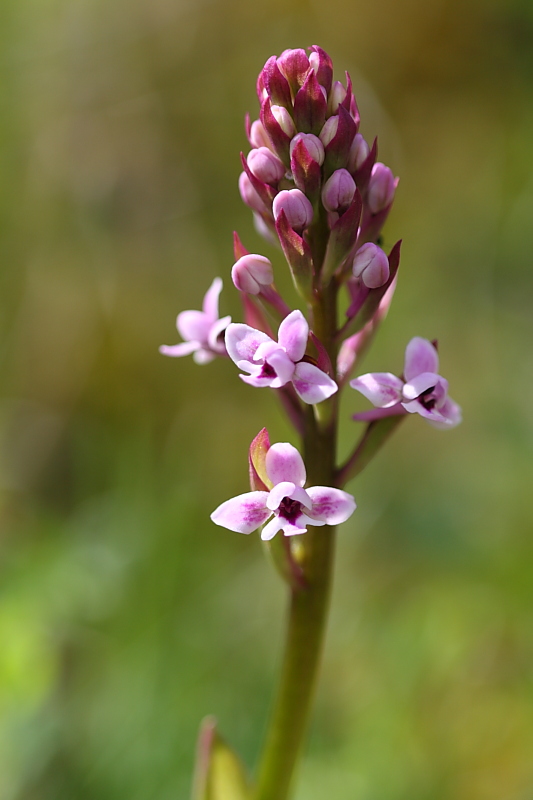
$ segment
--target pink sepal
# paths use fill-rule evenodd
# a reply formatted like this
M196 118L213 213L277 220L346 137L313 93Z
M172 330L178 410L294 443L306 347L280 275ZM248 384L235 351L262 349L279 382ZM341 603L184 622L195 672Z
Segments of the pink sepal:
M245 493L230 499L220 505L211 515L211 520L218 525L239 533L248 534L254 531L266 521L272 513L265 505L269 494L264 491L255 491Z
M319 163L312 158L304 144L303 140L299 140L294 147L291 156L291 169L296 187L302 191L312 202L318 197L321 183L321 171Z
M406 381L410 382L416 377L423 373L438 373L439 365L439 359L436 347L429 341L421 337L414 337L407 345L405 354L404 375Z
M263 76L263 82L272 103L283 106L289 110L292 108L291 93L289 83L278 67L276 56L272 56L266 62L262 72Z
M249 448L249 468L250 484L252 491L264 490L269 491L273 485L266 472L266 455L270 447L269 435L267 429L263 428L252 441Z
M297 93L294 100L294 118L297 129L302 132L318 135L324 124L328 105L314 71L310 70L304 83Z
M289 443L276 443L269 448L266 454L266 470L268 477L274 486L279 483L284 482L290 482L300 487L304 486L306 479L306 472L303 460L297 449Z
M362 199L358 190L356 189L351 205L337 220L332 227L327 246L322 273L322 279L325 283L350 254L356 242L362 209Z
M356 125L349 112L341 104L338 109L338 125L335 135L325 147L326 158L325 159L325 174L327 178L336 169L345 167L347 160L351 144L356 133Z
M262 104L260 114L261 121L270 139L277 154L286 167L290 167L290 153L289 151L291 138L282 128L272 112L270 99L266 98Z
M331 377L333 376L333 369L330 357L326 349L320 339L315 335L313 331L310 331L309 336L317 351L317 355L316 366L322 371Z
M233 233L233 248L235 261L245 255L249 255L250 251L247 250L242 243L238 234L235 230Z
M331 90L333 77L333 65L330 57L321 47L314 45L309 48L317 57L318 65L315 67L315 60L312 54L309 58L309 61L316 73L318 83L325 88L327 94L329 94Z
M361 393L375 406L379 408L389 408L401 402L402 398L403 381L392 373L368 373L350 381L350 386Z
M311 252L310 248L303 238L290 227L284 211L282 210L276 221L276 229L281 246L290 268L296 288L307 298L311 295L312 291L313 273L313 266Z
M332 396L338 389L337 384L324 372L314 365L306 361L301 361L296 365L292 379L292 382L296 392L303 401L308 404L317 404Z
M372 146L368 155L359 168L352 173L352 174L357 185L362 194L366 191L377 156L377 136L373 142Z
M353 513L356 508L356 504L352 495L337 488L322 486L309 487L306 491L312 501L312 511L308 512L309 516L323 523L330 525L337 525L347 520Z

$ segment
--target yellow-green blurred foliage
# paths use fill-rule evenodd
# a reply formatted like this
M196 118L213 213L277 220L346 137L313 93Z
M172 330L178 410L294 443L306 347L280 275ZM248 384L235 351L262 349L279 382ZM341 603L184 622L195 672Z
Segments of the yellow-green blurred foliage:
M292 436L272 396L240 383L234 365L221 361L202 367L158 355L158 344L177 342L174 317L183 308L197 308L215 274L226 279L221 309L239 319L239 301L229 279L232 229L238 229L246 245L272 258L279 277L283 260L257 237L236 189L245 110L256 114L255 77L267 57L288 47L321 44L333 57L338 77L351 70L367 139L380 134L380 156L402 177L385 244L404 238L400 283L391 313L365 368L401 370L404 346L414 334L439 339L442 368L465 415L462 427L443 434L410 417L388 448L352 487L360 508L342 529L331 625L314 720L296 798L303 800L530 800L533 796L533 532L532 528L533 362L533 6L529 0L268 0L259 4L237 0L4 0L0 7L1 73L0 156L0 340L2 395L0 410L1 570L0 609L0 800L169 800L188 797L196 727L204 714L215 713L225 734L252 768L263 733L281 642L284 590L262 553L256 536L242 537L214 527L207 516L220 501L247 489L246 445L264 424L275 441ZM354 392L344 403L343 451L356 435L348 413L364 406Z

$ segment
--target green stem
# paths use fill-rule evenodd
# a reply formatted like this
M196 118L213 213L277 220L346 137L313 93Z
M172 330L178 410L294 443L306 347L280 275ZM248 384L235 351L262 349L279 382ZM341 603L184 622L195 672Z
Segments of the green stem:
M300 541L303 553L298 560L305 577L305 586L291 588L285 650L279 686L259 768L254 800L286 800L289 796L296 764L300 755L309 717L320 661L329 605L334 557L335 529L327 526L310 529ZM311 406L306 409L306 425L304 435L304 457L309 485L334 485L336 469L337 411L337 399L335 395L323 403L329 413L317 422ZM335 364L336 287L332 286L327 294L321 296L313 307L313 326Z

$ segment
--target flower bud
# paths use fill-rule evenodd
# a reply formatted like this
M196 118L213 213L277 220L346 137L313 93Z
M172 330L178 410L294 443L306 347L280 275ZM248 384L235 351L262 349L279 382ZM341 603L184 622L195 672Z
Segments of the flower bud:
M239 258L232 268L231 274L233 282L238 290L246 293L256 295L260 293L263 286L269 286L273 281L273 272L271 263L268 258L257 254L248 254Z
M286 49L277 59L277 65L279 69L288 81L294 95L303 84L310 66L308 57L303 49Z
M281 161L266 147L261 147L252 150L248 155L247 163L251 171L256 178L264 183L273 184L277 184L285 174L285 168Z
M319 137L324 147L325 147L332 141L335 136L337 132L339 121L339 116L330 116L326 121L321 131L320 132Z
M368 187L367 196L367 203L370 210L374 215L388 207L394 198L397 181L394 177L392 172L387 166L378 161L373 167Z
M246 172L242 172L239 178L239 183L238 181L240 195L244 203L253 210L261 214L265 213L267 209L264 203L252 184Z
M275 220L277 220L283 210L284 211L288 224L292 230L300 232L309 226L313 218L313 209L311 203L304 193L297 189L279 191L274 199L272 208Z
M333 73L333 65L330 57L323 49L315 45L310 48L312 52L309 56L309 63L316 75L318 82L324 89L326 93L326 99L331 88Z
M264 127L260 120L255 120L252 123L250 128L249 139L252 145L256 148L265 147L271 148L271 143Z
M373 243L367 243L360 248L355 255L353 263L353 276L360 279L367 288L374 289L382 286L388 281L390 273L388 258L383 250Z
M298 133L292 140L290 144L290 155L292 156L294 149L299 141L301 141L310 157L320 165L323 163L325 155L324 147L320 139L316 136L312 134Z
M342 103L346 96L346 89L341 82L335 81L332 86L330 97L330 110L332 114L336 114L339 106Z
M345 169L337 169L326 182L322 191L322 202L327 211L332 212L343 212L351 203L355 193L356 185L350 173Z
M271 111L282 130L287 136L292 137L296 134L296 129L293 121L287 109L282 106L276 105L271 105Z
M348 170L352 173L356 172L362 165L368 156L370 151L368 144L361 134L357 133L351 145L348 157Z

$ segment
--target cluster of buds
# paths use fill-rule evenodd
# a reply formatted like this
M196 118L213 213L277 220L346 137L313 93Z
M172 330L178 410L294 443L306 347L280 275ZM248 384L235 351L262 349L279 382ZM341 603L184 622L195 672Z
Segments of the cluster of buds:
M288 50L267 60L256 83L261 110L259 119L246 121L246 131L252 148L246 157L241 153L243 171L238 179L242 200L253 210L259 232L281 245L297 290L309 309L309 320L277 292L271 260L260 254L249 252L234 234L234 264L230 274L243 302L245 323L232 323L229 317L218 318L218 299L223 282L217 277L205 297L202 311L183 311L176 323L184 343L160 349L165 355L182 356L191 353L200 364L219 356L227 356L239 367L241 380L254 387L277 390L294 425L301 434L305 427L305 405L319 406L347 384L355 364L386 315L395 290L400 254L400 241L386 254L379 244L382 229L393 202L398 180L387 166L377 161L377 140L370 147L359 131L359 113L348 72L345 85L334 80L331 58L318 46L311 46L309 55L302 49ZM216 523L247 534L273 517L262 533L268 540L280 530L287 536L305 532L307 525L331 524L346 519L356 506L337 488L320 487L304 490L305 472L301 458L291 445L284 443L271 447L261 482L252 483L252 491L222 505L211 517ZM374 424L383 418L418 413L436 427L451 428L460 422L461 410L448 396L448 382L440 376L436 344L416 336L407 346L404 371L400 377L391 373L368 373L350 381L350 385L371 401L376 408L354 415L355 420ZM311 329L316 308L324 305L326 296L335 303L335 319L322 342ZM339 326L336 317L337 292L344 286L348 294L346 320ZM280 327L276 339L271 323L274 318ZM348 465L337 476L350 477ZM354 459L361 453L356 446Z
M389 260L376 242L392 205L398 181L388 167L377 161L377 140L370 147L359 131L360 117L349 74L346 72L346 85L334 80L331 58L319 46L311 46L309 55L302 49L289 50L268 59L257 80L257 92L261 108L258 120L246 119L246 132L252 148L246 157L241 153L243 171L238 179L242 200L253 210L257 229L269 239L278 238L292 270L297 289L307 300L314 289L330 280L333 273L352 284L352 293L360 286L369 289L379 288L390 280ZM323 230L325 225L331 232L328 248L320 263L313 263L307 248L314 230Z

